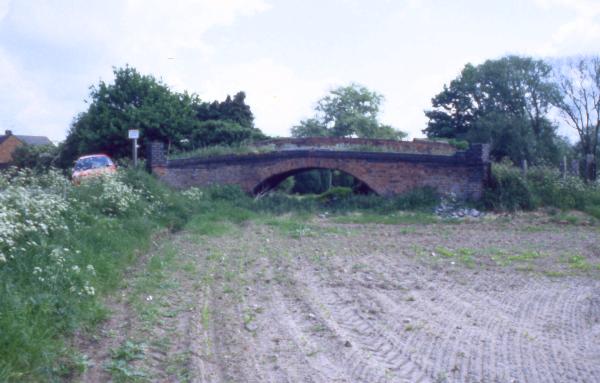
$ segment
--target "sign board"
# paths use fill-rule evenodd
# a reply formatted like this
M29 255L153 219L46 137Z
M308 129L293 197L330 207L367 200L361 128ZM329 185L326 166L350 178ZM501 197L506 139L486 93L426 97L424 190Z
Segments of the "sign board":
M131 139L138 139L139 137L139 130L128 130L128 138Z

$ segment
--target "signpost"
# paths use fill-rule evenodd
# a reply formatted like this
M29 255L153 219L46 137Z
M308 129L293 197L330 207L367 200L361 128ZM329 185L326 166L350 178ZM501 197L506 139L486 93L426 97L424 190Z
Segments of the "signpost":
M129 130L128 133L128 138L133 140L133 150L132 148L133 156L133 163L134 167L137 167L137 141L139 137L139 130Z

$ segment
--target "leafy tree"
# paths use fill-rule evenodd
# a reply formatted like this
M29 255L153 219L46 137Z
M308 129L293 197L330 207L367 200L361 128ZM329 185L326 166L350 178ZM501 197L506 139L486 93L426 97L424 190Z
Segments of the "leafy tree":
M578 146L584 159L589 155L593 157L593 162L597 163L599 149L600 127L600 57L585 57L560 63L555 69L560 91L560 97L556 104L565 122L578 133L580 140ZM586 174L586 178L595 179L595 174Z
M334 89L327 95L318 101L316 108L316 115L312 118L301 121L299 125L292 128L292 136L297 137L311 137L320 136L374 138L383 139L403 139L407 134L397 130L388 125L381 124L378 120L378 116L383 96L357 84L350 85ZM360 183L348 174L344 177L333 174L331 170L312 170L295 176L294 193L323 193L340 181L340 185L352 185Z
M132 129L140 129L143 147L145 142L151 140L161 140L170 144L176 144L183 138L189 135L198 122L195 116L195 108L200 102L196 96L185 93L174 93L166 86L151 76L142 75L133 68L127 67L114 70L115 79L113 84L108 84L102 81L96 86L91 87L89 109L75 118L62 148L62 165L67 165L80 154L94 152L103 152L115 158L127 157L131 150L131 142L127 138L127 130Z
M360 85L352 83L348 86L340 87L333 90L326 96L319 100L317 104L315 117L301 121L300 125L292 127L292 136L297 137L321 136L344 137L378 138L391 139L400 139L406 136L404 132L397 131L390 126L381 124L378 120L379 111L383 96Z
M478 66L467 64L458 77L445 86L442 91L432 99L433 109L424 112L429 119L428 125L424 132L430 138L452 138L466 140L473 142L491 142L491 156L498 160L505 156L516 162L526 159L534 163L559 161L560 152L556 134L556 127L548 118L548 111L557 96L557 89L551 78L551 67L543 61L525 57L510 56L495 60L489 60Z
M202 121L215 120L225 120L233 122L244 128L250 129L254 129L254 118L249 106L245 102L245 98L246 96L244 92L239 92L234 95L233 99L228 95L224 102L215 101L211 103L202 103L197 106L197 118Z
M224 102L203 103L196 95L171 91L166 85L149 75L142 75L128 65L125 68L114 69L114 83L108 84L102 81L96 86L91 87L89 109L75 117L65 141L61 147L61 165L67 168L78 155L95 152L103 152L117 159L130 156L131 142L127 138L127 130L132 129L139 129L142 138L140 155L144 156L146 143L152 140L158 140L167 143L169 151L187 149L191 142L196 145L227 144L250 138L260 138L265 136L253 126L253 117L249 107L245 102L245 94L241 91L232 98L228 96Z

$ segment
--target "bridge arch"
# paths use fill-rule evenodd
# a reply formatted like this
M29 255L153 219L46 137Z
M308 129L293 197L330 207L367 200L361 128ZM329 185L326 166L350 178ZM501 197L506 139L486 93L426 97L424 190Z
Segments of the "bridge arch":
M263 177L251 190L251 194L256 195L261 194L269 191L273 189L287 178L311 170L324 170L339 171L353 177L364 185L365 185L368 190L376 194L379 194L369 183L359 176L350 171L336 167L316 166L306 167L304 165Z
M163 143L153 141L149 147L147 166L161 179L175 188L202 187L213 185L237 185L249 193L255 193L271 188L290 175L309 169L329 169L338 170L351 175L362 182L378 195L389 196L400 194L419 187L433 187L443 194L452 192L460 197L477 199L481 197L484 185L490 177L489 145L473 144L466 150L458 151L447 144L417 141L411 142L394 141L386 142L373 142L375 146L385 144L386 150L378 151L349 150L346 146L354 142L354 139L346 139L341 147L335 142L322 142L316 138L311 141L287 139L280 145L275 145L276 150L258 153L177 159L167 159ZM357 139L356 143L362 145L363 141Z

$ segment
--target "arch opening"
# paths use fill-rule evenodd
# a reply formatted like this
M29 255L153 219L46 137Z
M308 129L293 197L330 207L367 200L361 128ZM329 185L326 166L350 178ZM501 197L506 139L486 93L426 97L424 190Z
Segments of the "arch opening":
M266 194L273 191L278 191L290 194L321 194L334 187L345 187L351 189L354 194L379 194L363 180L344 170L324 167L304 167L290 170L269 176L263 180L252 189L253 195Z

